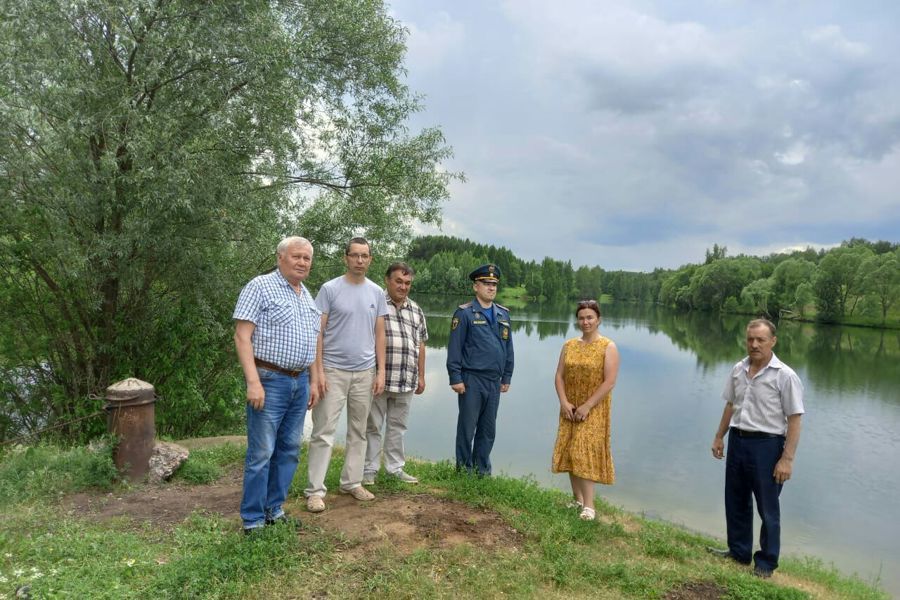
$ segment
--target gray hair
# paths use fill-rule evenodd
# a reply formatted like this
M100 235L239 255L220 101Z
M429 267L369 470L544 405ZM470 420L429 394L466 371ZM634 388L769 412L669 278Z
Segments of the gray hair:
M764 326L768 328L772 336L775 337L776 333L776 327L774 323L767 319L763 318L758 318L750 321L747 326L747 330L760 326Z
M280 241L276 249L277 256L282 256L289 248L296 245L309 247L312 251L313 247L310 241L303 237L297 236L289 236Z

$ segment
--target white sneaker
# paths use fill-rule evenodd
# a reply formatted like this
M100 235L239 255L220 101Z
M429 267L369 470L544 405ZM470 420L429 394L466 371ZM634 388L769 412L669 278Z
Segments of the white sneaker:
M415 477L407 473L401 469L398 471L391 474L391 476L396 478L400 481L404 483L411 484L418 484L419 480Z
M362 485L367 486L374 485L375 481L376 473L372 472L366 472L363 474Z

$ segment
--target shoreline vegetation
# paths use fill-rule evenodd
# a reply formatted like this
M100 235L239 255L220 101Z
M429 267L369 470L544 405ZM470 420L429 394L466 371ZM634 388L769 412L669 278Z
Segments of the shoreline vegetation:
M376 501L360 504L330 493L328 510L319 517L302 511L302 475L305 471L305 452L286 508L304 523L298 530L278 525L249 538L241 535L237 511L244 446L219 439L212 445L197 444L172 482L155 486L117 483L109 446L45 446L2 448L0 468L0 597L13 597L18 586L28 585L33 597L147 598L356 597L414 598L419 597L561 597L761 600L828 599L888 599L877 583L844 574L812 557L786 557L772 580L753 578L750 569L709 555L705 548L722 542L671 524L630 513L598 500L598 522L581 522L562 491L539 487L533 479L501 476L481 479L457 474L449 462L412 461L409 470L423 481L420 486L406 486L383 476L375 485ZM340 449L326 480L330 489L336 489L342 459ZM119 504L133 507L133 513L97 512L97 506L115 507ZM174 515L153 506L168 498ZM178 498L200 497L197 509ZM359 522L356 533L344 525Z
M890 329L900 329L900 243L854 238L828 250L808 248L764 256L728 255L727 247L716 244L707 251L703 262L686 264L676 269L657 268L650 272L606 270L599 266L573 267L572 262L546 257L541 261L526 261L517 257L508 249L447 236L423 236L413 240L406 257L417 270L415 293L466 294L470 292L466 275L473 265L494 262L502 269L499 297L515 308L519 302L558 302L605 296L609 301L654 303L678 310L784 318L806 322L837 324Z

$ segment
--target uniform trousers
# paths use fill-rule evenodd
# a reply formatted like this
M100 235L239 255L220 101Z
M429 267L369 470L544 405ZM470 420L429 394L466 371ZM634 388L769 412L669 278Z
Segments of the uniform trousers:
M499 407L500 387L500 377L485 377L469 372L463 371L462 376L466 393L458 395L459 410L456 440L456 468L483 475L491 475L490 454L494 443L496 431L496 419Z
M325 367L325 376L328 386L326 394L312 410L313 425L308 450L308 472L309 484L304 492L305 496L324 496L327 491L325 480L332 453L336 428L345 403L347 407L347 432L344 464L340 478L340 490L348 491L361 485L366 447L366 432L367 420L372 400L372 388L375 378L375 368L359 371L349 371Z
M728 449L726 461L725 500L728 546L733 557L739 562L750 564L753 545L753 498L755 497L757 509L761 522L759 541L761 549L753 555L755 566L771 572L777 568L780 551L780 511L779 498L783 485L775 482L774 475L775 466L782 454L785 441L783 436L767 438L741 437L732 431L728 437Z
M379 470L381 455L383 453L386 472L392 474L396 473L405 467L405 456L403 440L407 427L413 391L401 393L391 392L385 392L375 397L369 413L366 437L367 445L366 454L365 473L375 473ZM382 445L382 428L383 424L385 432Z

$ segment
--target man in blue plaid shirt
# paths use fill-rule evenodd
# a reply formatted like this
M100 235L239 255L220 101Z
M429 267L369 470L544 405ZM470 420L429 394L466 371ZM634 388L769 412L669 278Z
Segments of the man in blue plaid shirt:
M321 315L303 282L310 273L314 247L303 237L287 237L279 243L277 249L277 269L252 279L241 292L233 315L236 325L235 341L238 356L247 384L247 427L248 445L245 462L242 500L240 509L244 532L250 534L263 526L288 521L282 507L298 463L302 430L306 411L317 403L319 394L312 365L316 357L316 344L321 321Z

